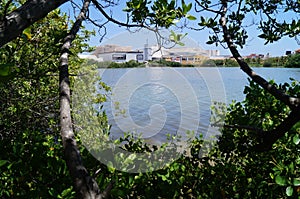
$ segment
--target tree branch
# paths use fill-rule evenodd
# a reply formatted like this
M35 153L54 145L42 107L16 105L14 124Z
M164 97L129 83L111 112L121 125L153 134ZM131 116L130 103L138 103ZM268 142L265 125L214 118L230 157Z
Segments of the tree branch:
M256 148L257 151L261 151L270 150L272 146L279 138L283 137L285 133L291 129L296 123L300 121L300 99L296 97L292 97L278 89L273 85L268 82L263 78L254 72L249 66L243 59L240 55L233 42L227 29L226 20L227 5L227 1L223 0L222 3L223 12L222 12L220 20L220 24L223 30L224 38L233 56L239 64L241 68L252 80L258 84L272 95L277 99L281 101L291 108L291 112L287 118L271 131L262 132L260 136L261 142Z
M48 13L57 8L69 0L28 0L23 5L6 16L0 21L0 47L1 47L10 41L16 38L21 34L23 30L31 25L35 22L45 17Z
M207 11L218 14L221 14L220 10L214 10L211 8L215 6L218 5L218 3L213 5L209 7L206 7L201 4L198 0L195 0L195 11L198 12ZM198 10L197 7L197 5L202 8L202 10Z
M292 110L297 108L299 106L300 102L300 98L290 96L278 89L273 85L271 84L259 75L255 73L243 59L239 53L235 45L234 45L226 25L226 19L227 3L226 1L222 1L223 7L223 12L222 12L220 20L220 24L223 30L223 35L228 47L231 52L233 56L239 64L242 71L243 71L255 82L271 94L277 99L281 101L291 108Z
M72 42L75 38L77 33L79 30L83 20L86 18L86 14L91 0L85 0L82 8L76 20L69 33L65 38L61 51L60 63L59 72L59 80L60 102L60 121L61 135L64 148L64 152L67 166L69 170L71 176L74 182L74 188L77 194L78 198L102 198L108 194L101 194L98 185L94 179L89 174L87 170L84 166L81 159L80 153L78 149L73 129L71 114L70 103L71 99L70 92L70 84L68 68L68 58Z
M291 112L285 120L283 121L274 129L270 131L266 131L262 133L259 137L261 138L260 143L255 148L255 150L260 151L264 151L271 150L273 144L279 139L285 135L285 133L289 131L296 123L300 121L300 106L295 109L291 111Z
M107 20L112 22L118 25L126 27L144 27L144 25L142 24L131 24L125 23L118 21L112 17L107 14L97 0L92 0L92 2L95 6L100 12Z

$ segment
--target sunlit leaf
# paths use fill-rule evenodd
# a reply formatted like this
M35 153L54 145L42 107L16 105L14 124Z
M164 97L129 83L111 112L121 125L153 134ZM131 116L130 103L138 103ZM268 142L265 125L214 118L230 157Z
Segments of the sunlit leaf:
M294 178L293 181L293 185L296 186L300 186L300 178Z
M286 177L280 176L276 176L275 179L276 184L283 186L287 184L287 180Z
M296 134L293 138L293 143L297 145L300 143L300 139L299 134Z
M189 14L187 14L186 17L187 19L192 20L196 20L197 18L196 17Z
M30 28L26 28L23 32L23 33L27 38L29 40L32 38Z
M292 196L293 194L293 188L290 186L289 185L286 189L286 192L287 196Z

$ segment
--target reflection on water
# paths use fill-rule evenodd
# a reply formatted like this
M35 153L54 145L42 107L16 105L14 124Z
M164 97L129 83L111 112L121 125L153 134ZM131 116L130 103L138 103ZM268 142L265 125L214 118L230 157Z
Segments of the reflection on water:
M113 69L100 69L102 80L113 88L113 94L111 100L104 104L104 108L109 118L109 122L112 126L111 132L113 137L123 136L123 132L135 132L151 142L157 143L166 139L166 134L177 134L184 135L187 130L192 130L199 134L200 133L207 137L218 133L216 129L210 128L210 107L213 101L217 101L229 103L234 99L239 101L243 100L243 89L247 82L247 76L238 68L166 68ZM268 68L257 68L256 71L267 79L274 79L278 82L289 81L289 76L299 80L300 74L300 69ZM115 107L116 102L120 105Z

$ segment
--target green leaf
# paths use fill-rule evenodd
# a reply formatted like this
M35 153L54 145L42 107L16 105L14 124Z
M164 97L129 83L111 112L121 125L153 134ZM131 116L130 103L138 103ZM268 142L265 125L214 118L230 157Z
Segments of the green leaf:
M300 186L300 178L294 178L293 181L293 185L296 186Z
M183 0L182 3L183 13L185 14L190 11L192 7L192 3L189 3L187 6Z
M115 171L115 167L114 169L113 164L110 160L107 164L107 168L109 172L110 171L112 173L116 172Z
M32 38L30 28L26 28L23 32L23 33L27 38L29 40Z
M68 195L72 192L72 188L67 188L69 189L65 189L61 194L62 197L64 197Z
M290 186L289 185L286 189L286 195L288 196L292 196L293 194L293 188Z
M287 181L285 177L281 176L276 176L275 179L276 184L283 186L287 184Z
M15 65L12 63L7 63L5 64L0 64L0 76L9 76L10 75L11 67Z
M161 177L163 181L166 181L167 179L168 178L164 175L161 176Z
M7 163L9 161L5 160L0 160L0 167L1 167Z
M296 146L297 145L300 143L300 139L299 134L296 134L293 138L293 142Z
M257 36L260 38L261 38L265 39L267 36L265 34L261 34Z
M196 20L197 18L196 17L189 14L187 14L186 17L187 19L192 20Z
M133 183L134 177L133 176L129 176L129 183L127 184L132 185Z
M210 45L214 43L214 41L210 40L205 43L209 45Z

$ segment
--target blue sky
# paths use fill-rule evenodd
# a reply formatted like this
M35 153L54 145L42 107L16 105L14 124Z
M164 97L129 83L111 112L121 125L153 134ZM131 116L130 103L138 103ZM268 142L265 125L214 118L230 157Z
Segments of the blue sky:
M291 38L283 38L279 41L271 44L264 45L264 40L257 37L259 33L254 26L247 29L249 37L245 47L239 51L243 55L248 55L253 53L266 55L268 53L272 56L280 56L284 55L286 51L294 51L300 48L295 39ZM230 55L229 51L220 46L216 47L215 45L207 45L206 42L210 33L208 30L200 31L192 31L187 29L183 32L189 33L187 35L204 49L217 49L221 51L221 55ZM98 46L103 44L103 42L110 43L110 39L121 35L119 34L128 31L124 28L110 23L107 26L107 34L101 44L99 41L99 35L91 38L90 45L94 46ZM125 20L125 14L120 10L125 7L124 1L120 1L121 5L117 7L112 10L113 16L116 19ZM132 42L133 46L146 43L145 37L135 36ZM66 3L66 4L62 6L62 10L68 13L74 12L71 10L70 3ZM90 15L92 19L97 19L101 20L97 12L91 11ZM90 24L85 24L87 29L97 29L96 27ZM127 38L124 38L124 40L132 40L132 36ZM120 45L127 45L128 41L123 43L120 43ZM283 19L285 19L289 16L279 16ZM197 24L197 21L193 22L190 24ZM192 14L197 17L199 14ZM125 34L121 34L122 36L127 35Z

